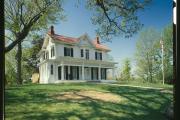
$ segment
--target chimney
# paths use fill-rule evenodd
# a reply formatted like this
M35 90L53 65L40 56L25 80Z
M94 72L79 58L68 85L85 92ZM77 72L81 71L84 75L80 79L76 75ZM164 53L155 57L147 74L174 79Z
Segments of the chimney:
M51 30L50 31L51 35L54 35L55 34L54 30L54 26L51 26Z
M96 36L97 45L98 44L100 44L99 37L100 36Z

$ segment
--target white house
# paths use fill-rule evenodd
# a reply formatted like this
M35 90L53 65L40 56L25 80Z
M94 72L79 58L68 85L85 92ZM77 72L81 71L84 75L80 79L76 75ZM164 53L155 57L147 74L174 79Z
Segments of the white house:
M50 30L46 35L43 44L42 48L38 54L40 59L39 68L40 78L39 82L42 83L55 83L66 80L106 80L107 78L107 70L114 70L115 64L117 63L110 61L108 61L108 52L111 50L106 46L101 44L98 36L93 41L89 39L88 35L86 34L83 35L78 38L69 37L56 34L55 34L53 25L52 25Z

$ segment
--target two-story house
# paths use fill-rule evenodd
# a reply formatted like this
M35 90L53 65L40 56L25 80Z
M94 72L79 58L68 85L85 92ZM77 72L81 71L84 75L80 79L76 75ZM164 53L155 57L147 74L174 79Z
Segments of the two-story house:
M69 80L106 80L107 78L107 70L114 70L115 64L117 63L108 61L108 52L111 50L106 46L101 44L98 36L92 42L86 33L78 38L74 38L55 34L53 25L50 30L50 31L46 34L42 47L38 55L39 55L40 63L39 62L40 83L57 83L58 81Z

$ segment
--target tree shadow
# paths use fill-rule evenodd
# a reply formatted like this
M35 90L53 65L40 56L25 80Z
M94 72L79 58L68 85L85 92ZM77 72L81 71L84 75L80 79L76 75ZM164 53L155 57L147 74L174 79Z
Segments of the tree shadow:
M5 117L13 119L18 119L18 117L22 119L29 120L39 120L43 119L48 120L65 120L72 119L89 120L93 119L116 120L164 120L165 116L161 112L167 104L171 101L169 96L172 94L163 94L156 90L127 87L107 86L99 86L103 89L109 92L121 96L127 100L119 103L108 102L82 95L81 95L83 99L79 100L70 99L64 100L60 100L54 98L48 94L46 89L37 89L35 90L27 89L23 91L19 90L12 92L15 89L11 89L6 91L5 100L5 105L10 106L14 106L22 105L27 106L27 110L24 109L17 111L10 110L8 107L5 112L6 113ZM50 110L52 105L60 104L58 103L62 103L63 105L70 106L76 105L79 107L76 109L67 109L61 105L57 105L57 109L53 110ZM78 89L74 89L74 93L77 94ZM40 108L43 104L45 107ZM71 89L66 91L73 91ZM92 87L94 87L93 85L92 83ZM60 91L55 91L58 92Z

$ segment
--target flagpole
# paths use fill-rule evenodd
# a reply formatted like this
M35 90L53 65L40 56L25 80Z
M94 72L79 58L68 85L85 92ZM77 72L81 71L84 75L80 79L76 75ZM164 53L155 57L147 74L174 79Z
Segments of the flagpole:
M164 84L164 45L162 37L162 33L161 36L161 40L160 41L162 53L162 72L163 82L163 86Z

